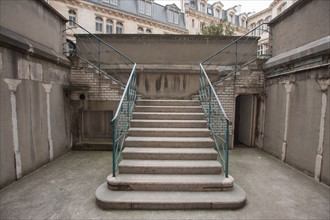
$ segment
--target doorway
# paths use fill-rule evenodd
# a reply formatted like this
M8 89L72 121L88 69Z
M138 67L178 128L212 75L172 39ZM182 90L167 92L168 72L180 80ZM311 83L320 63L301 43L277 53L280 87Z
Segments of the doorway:
M235 117L234 143L236 145L242 145L240 144L250 147L254 147L255 144L256 116L257 100L255 95L254 95L248 94L250 95L241 95L237 96L236 100Z

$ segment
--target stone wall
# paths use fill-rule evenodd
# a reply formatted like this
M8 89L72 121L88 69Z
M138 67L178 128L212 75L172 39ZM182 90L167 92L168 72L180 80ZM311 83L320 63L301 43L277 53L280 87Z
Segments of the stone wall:
M70 126L69 103L70 99L64 91L62 87L69 84L68 78L70 63L63 54L63 45L65 38L62 32L65 28L65 20L44 2L45 1L0 1L0 113L0 188L1 188L39 168L69 150L71 146L70 141L71 131Z

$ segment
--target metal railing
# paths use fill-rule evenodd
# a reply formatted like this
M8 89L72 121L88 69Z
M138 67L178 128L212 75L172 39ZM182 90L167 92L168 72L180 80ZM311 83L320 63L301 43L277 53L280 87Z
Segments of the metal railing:
M113 176L116 176L117 168L121 158L121 154L123 149L131 118L137 95L136 90L136 63L121 52L113 47L96 35L91 33L72 20L68 20L68 27L66 30L68 39L67 41L70 48L67 52L67 56L72 57L78 57L80 62L86 63L87 67L95 68L99 75L107 78L125 87L124 91L115 114L111 122L113 130L113 161L112 165ZM123 83L124 79L127 83ZM125 76L128 78L125 80Z
M74 21L69 20L67 24L68 24L66 31L68 48L65 54L69 57L79 57L79 62L84 64L88 67L95 69L99 75L112 80L121 86L125 86L130 74L134 64L136 63L121 52L99 37L104 34L94 34L90 32L86 29Z
M116 113L111 122L113 126L113 162L112 166L113 172L113 177L117 176L116 175L117 168L121 158L121 154L124 146L124 142L128 131L130 122L132 115L133 110L136 99L136 63L134 65L123 94L119 103Z
M220 163L221 163L225 173L225 177L228 178L229 169L228 165L229 157L229 129L231 122L227 116L215 90L213 86L214 84L218 84L224 80L234 75L235 78L237 72L256 60L258 57L256 49L259 37L249 36L251 33L255 33L256 29L260 32L268 31L264 29L266 23L264 23L251 30L246 34L238 38L234 41L212 55L205 60L200 64L200 81L199 98L212 135L216 146ZM212 83L208 77L207 70L217 73L219 80Z
M202 105L203 110L207 119L208 125L211 132L216 145L216 147L218 154L220 163L221 163L225 173L225 177L228 178L228 165L229 133L229 129L230 121L227 116L215 91L201 63L200 66L200 81L199 98Z
M253 35L257 34L262 34L265 32L269 33L268 29L267 27L268 23L263 23L250 30L244 35L238 38L234 41L212 55L206 59L201 63L205 71L217 72L218 80L212 82L213 86L219 84L228 78L232 76L236 77L236 73L255 61L256 59L261 58L269 58L269 53L265 54L266 50L269 52L271 47L268 45L259 45L256 51L256 46L260 38ZM270 47L267 49L263 48L265 47Z

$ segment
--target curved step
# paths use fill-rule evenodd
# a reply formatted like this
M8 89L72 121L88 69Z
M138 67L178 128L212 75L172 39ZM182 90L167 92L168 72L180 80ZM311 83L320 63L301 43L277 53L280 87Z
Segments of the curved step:
M213 175L186 175L182 174L178 175L162 174L121 174L115 177L108 176L107 180L108 188L111 190L134 191L220 191L231 190L233 186L234 181L232 177L226 178L222 175L217 174Z
M139 210L137 209L152 210L172 210L195 209L235 209L240 208L246 203L246 192L240 187L236 183L231 191L209 192L183 192L161 191L112 191L107 188L107 183L104 183L98 187L95 194L97 203L102 209L132 209Z

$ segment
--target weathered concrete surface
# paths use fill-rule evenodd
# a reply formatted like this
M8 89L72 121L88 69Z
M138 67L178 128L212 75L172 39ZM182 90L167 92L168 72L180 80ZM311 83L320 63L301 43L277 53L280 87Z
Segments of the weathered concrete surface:
M280 54L291 50L324 37L328 36L330 32L329 19L330 21L330 5L328 1L318 0L319 1L313 0L305 0L297 3L295 7L292 7L284 13L273 20L270 24L272 31L272 55L275 56ZM285 33L293 33L291 34L283 34Z
M205 210L183 211L103 211L97 207L94 195L96 188L103 183L111 171L111 152L70 152L21 180L7 187L0 192L0 219L14 218L19 219L36 219L40 218L59 219L224 219L329 219L330 215L330 192L329 187L319 183L313 179L286 165L257 149L236 147L230 154L230 172L235 178L235 182L244 188L247 194L248 201L243 209L232 211L228 210L214 211Z

